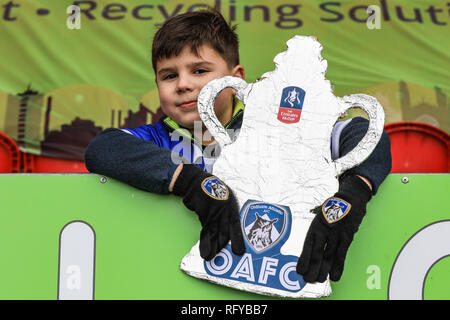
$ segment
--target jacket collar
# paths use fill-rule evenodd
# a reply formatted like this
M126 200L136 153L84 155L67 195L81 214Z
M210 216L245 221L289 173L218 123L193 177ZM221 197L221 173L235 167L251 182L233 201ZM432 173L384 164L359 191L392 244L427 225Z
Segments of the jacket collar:
M167 116L163 116L160 120L169 131L170 132L176 131L188 138L195 141L192 135L186 128L182 127L172 119ZM239 99L234 98L233 107L233 114L231 120L225 125L225 129L232 128L235 123L241 118L245 107L243 103Z

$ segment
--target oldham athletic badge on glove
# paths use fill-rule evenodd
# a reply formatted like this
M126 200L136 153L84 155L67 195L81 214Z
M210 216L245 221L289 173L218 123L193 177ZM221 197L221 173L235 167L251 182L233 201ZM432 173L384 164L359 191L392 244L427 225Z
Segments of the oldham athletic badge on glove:
M360 178L354 175L350 175L340 179L339 191L332 197L327 199L321 206L314 209L316 215L311 224L306 236L302 252L299 258L297 266L297 272L302 275L305 281L310 282L325 282L329 273L331 281L336 281L340 280L344 267L345 258L350 245L361 223L366 212L366 204L371 198L372 192L366 183Z
M244 254L245 248L242 232L239 219L239 208L233 193L223 181L216 177L191 164L184 164L183 168L174 185L173 194L183 197L183 202L187 208L197 213L202 226L200 237L200 254L203 259L210 260L231 240L231 247L233 252L238 255Z

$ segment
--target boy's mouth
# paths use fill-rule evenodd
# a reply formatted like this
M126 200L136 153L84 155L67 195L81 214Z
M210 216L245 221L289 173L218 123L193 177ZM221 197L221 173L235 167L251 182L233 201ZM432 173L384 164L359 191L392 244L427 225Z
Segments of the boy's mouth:
M191 108L196 107L197 103L197 101L196 100L192 100L192 101L183 102L177 106L183 109L187 109Z

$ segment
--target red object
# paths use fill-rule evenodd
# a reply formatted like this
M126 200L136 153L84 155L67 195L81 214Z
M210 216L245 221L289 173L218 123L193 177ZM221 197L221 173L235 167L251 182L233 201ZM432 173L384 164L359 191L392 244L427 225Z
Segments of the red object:
M392 168L391 172L426 173L446 173L450 172L450 135L441 129L425 123L413 121L400 121L385 125L385 130L390 137L391 142L392 162Z
M85 173L89 172L86 168L84 162L80 161L69 160L63 159L40 156L29 154L23 154L24 166L24 172L29 173Z
M4 133L0 132L0 173L20 173L21 166L20 163L21 153L15 141Z

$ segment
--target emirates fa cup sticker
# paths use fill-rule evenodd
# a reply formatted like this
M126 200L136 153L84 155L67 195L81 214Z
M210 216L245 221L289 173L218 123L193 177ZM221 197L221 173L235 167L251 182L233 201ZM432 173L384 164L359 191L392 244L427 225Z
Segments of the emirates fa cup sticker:
M349 208L344 200L332 197L338 190L338 176L366 159L374 149L382 133L384 124L384 111L375 98L360 93L341 98L334 95L330 81L326 79L327 61L321 57L322 45L313 37L295 36L287 42L287 50L274 57L275 70L263 74L260 81L248 83L239 78L229 76L213 80L204 86L198 97L199 116L221 149L211 172L222 180L233 192L239 204L241 228L247 251L241 256L234 255L229 244L208 262L200 257L198 241L182 260L180 268L189 275L221 285L264 295L298 298L315 298L329 296L332 292L328 278L324 283L307 283L295 270L308 229L315 215L311 210L324 204L323 215L330 223L337 222L348 212ZM351 108L362 108L370 119L367 133L354 149L341 158L333 158L330 147L333 128L340 115ZM224 88L235 88L237 98L245 104L243 120L239 135L232 139L215 115L214 100ZM219 181L208 181L204 191L217 198L227 197Z
M305 95L305 91L300 88L296 87L287 87L283 89L281 97L280 107L278 113L278 120L285 123L295 123L299 121L301 115L303 103Z

